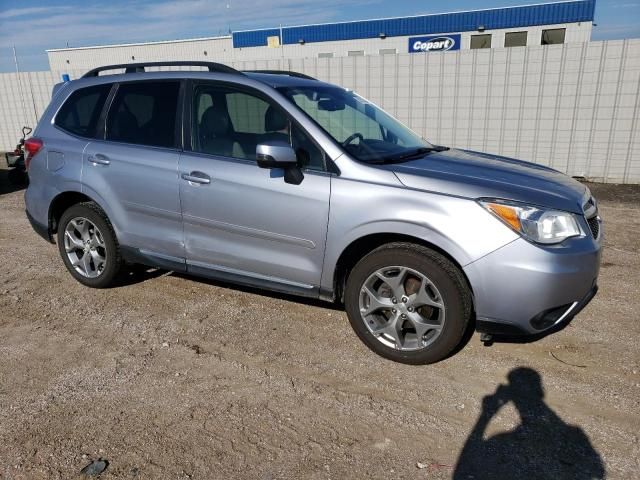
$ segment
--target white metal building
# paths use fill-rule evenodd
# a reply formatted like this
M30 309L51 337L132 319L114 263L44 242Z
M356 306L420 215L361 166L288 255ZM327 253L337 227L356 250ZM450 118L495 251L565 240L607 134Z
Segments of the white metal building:
M237 31L228 36L131 44L96 46L47 50L51 69L57 71L87 69L102 65L149 61L188 59L193 60L211 60L228 63L232 62L275 59L320 58L407 53L428 53L446 51L588 42L591 37L596 0L579 0L524 6L383 19Z

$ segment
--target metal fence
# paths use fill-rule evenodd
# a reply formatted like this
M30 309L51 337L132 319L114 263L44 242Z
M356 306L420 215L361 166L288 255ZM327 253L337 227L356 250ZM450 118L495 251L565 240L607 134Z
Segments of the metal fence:
M435 143L514 157L550 166L570 175L611 183L640 183L640 38L631 40L484 50L462 50L458 52L350 57L295 59L235 62L233 66L239 69L282 69L298 71L350 88L383 107L421 135ZM22 124L33 125L48 103L52 87L61 77L61 71L0 75L0 149L11 149L16 144ZM74 78L85 72L65 71Z

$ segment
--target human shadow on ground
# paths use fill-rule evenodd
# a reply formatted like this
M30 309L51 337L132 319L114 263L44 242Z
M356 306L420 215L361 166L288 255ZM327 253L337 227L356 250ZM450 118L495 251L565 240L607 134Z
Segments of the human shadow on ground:
M483 398L482 411L461 452L453 476L453 480L516 479L603 479L606 475L602 459L582 429L564 422L544 401L544 390L539 373L529 368L517 368L508 373L508 385L499 385L495 393ZM504 405L512 401L519 414L521 422L515 429L485 438L485 433L491 420Z

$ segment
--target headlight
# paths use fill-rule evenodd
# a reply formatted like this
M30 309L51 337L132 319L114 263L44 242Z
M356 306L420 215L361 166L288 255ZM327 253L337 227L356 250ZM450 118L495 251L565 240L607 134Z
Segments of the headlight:
M502 200L482 200L480 204L514 230L533 242L544 244L554 244L559 243L570 237L580 236L582 232L574 215L568 212L553 210L549 210Z

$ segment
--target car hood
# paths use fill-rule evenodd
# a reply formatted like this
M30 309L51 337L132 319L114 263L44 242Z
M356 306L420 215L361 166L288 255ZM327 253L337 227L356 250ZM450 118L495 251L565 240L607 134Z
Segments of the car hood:
M540 165L499 156L465 150L451 149L446 151L431 153L422 158L401 163L385 165L383 168L393 171L401 182L409 188L476 199L482 197L511 200L581 214L585 200L586 187L572 178L553 169Z

